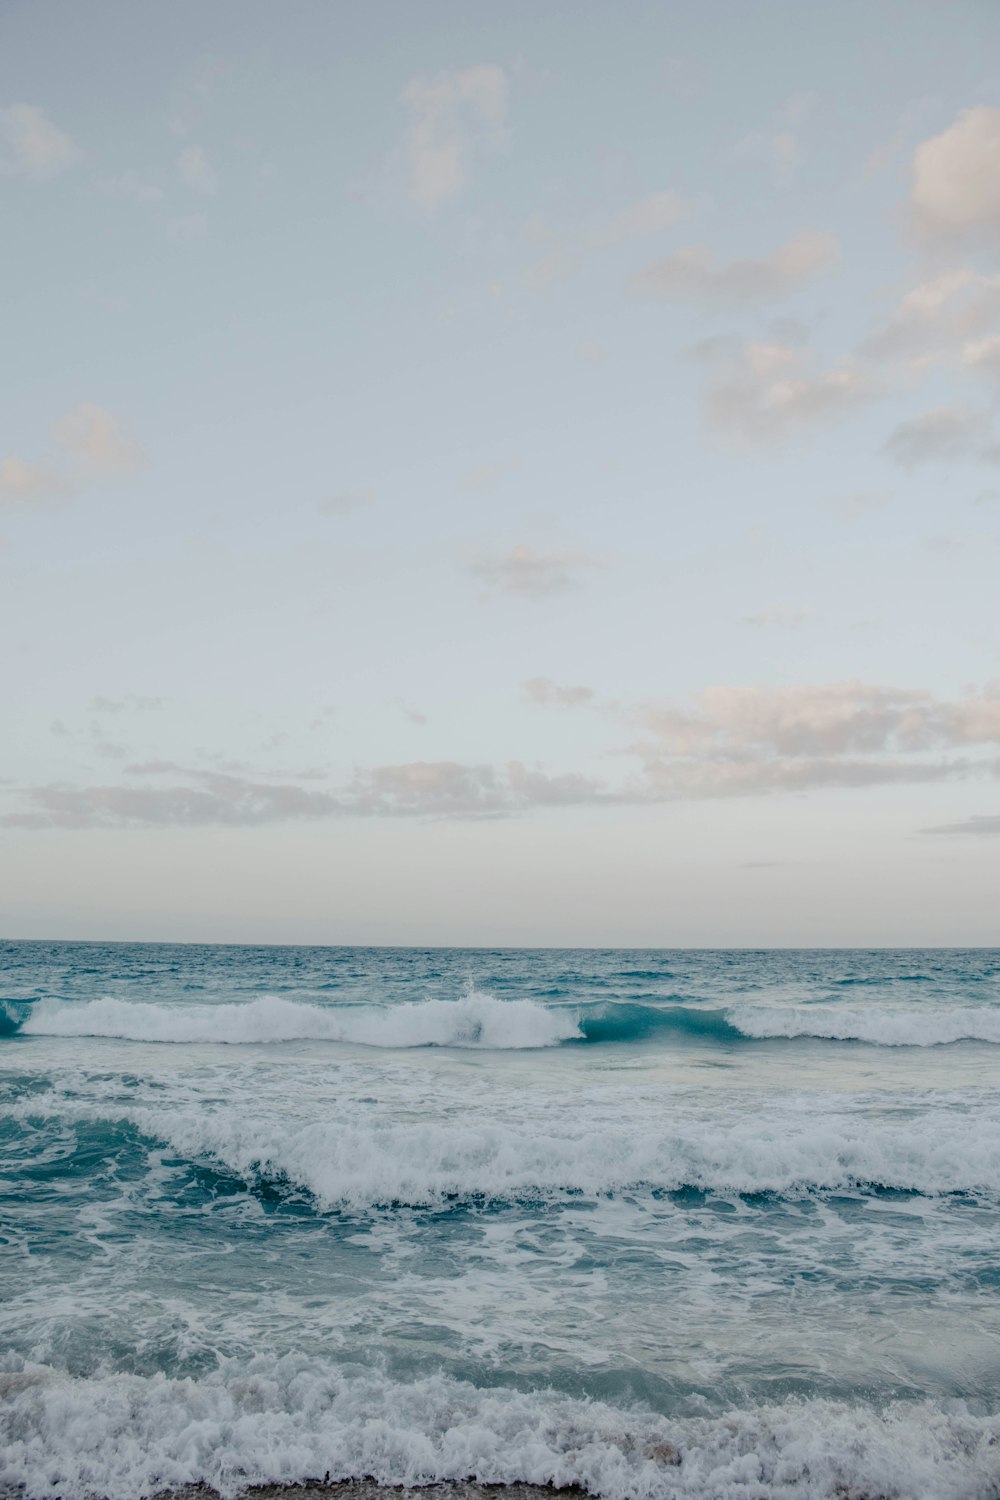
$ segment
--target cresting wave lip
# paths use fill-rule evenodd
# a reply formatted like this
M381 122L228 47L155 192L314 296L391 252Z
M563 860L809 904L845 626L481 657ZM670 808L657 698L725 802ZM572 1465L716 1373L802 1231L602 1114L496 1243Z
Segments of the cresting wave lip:
M115 1373L76 1378L49 1366L23 1365L0 1377L8 1444L0 1453L0 1482L7 1491L40 1500L123 1500L203 1483L232 1498L254 1483L294 1483L328 1471L333 1479L369 1477L386 1486L415 1486L469 1478L485 1484L531 1483L558 1487L577 1486L604 1500L752 1500L763 1495L808 1500L879 1494L934 1500L995 1500L1000 1418L929 1400L890 1403L882 1409L828 1399L796 1399L705 1416L668 1417L548 1391L480 1387L439 1373L403 1383L372 1369L343 1370L316 1358L260 1356L247 1360L232 1359L199 1380Z
M242 1045L305 1041L325 1041L386 1048L443 1047L495 1050L527 1050L576 1043L603 1045L669 1041L728 1044L801 1040L855 1042L888 1047L934 1047L969 1041L1000 1045L1000 1010L985 1007L917 1008L740 1005L724 1010L698 1006L612 1002L551 1007L532 1000L501 999L472 990L461 999L417 1001L394 1005L316 1005L269 995L247 1002L191 1005L154 1004L106 998L84 1002L41 1001L30 1007L0 1006L0 1037L26 1036L97 1037L144 1042Z
M581 1036L575 1015L566 1010L554 1010L527 1000L500 1000L472 990L461 999L416 1001L390 1006L320 1006L267 995L249 1002L190 1005L165 1005L106 998L80 1003L43 1001L36 1004L17 1029L26 1036L95 1037L146 1042L177 1043L255 1044L300 1041L340 1042L385 1048L445 1047L511 1050L550 1047Z

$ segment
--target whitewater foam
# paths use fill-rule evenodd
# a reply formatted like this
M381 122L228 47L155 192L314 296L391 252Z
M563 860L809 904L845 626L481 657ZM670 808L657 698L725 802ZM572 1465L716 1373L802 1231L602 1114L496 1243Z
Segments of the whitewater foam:
M404 1384L372 1370L336 1368L316 1359L259 1357L246 1366L230 1360L201 1380L115 1374L78 1379L44 1366L24 1366L0 1378L7 1442L0 1459L0 1484L40 1500L132 1499L169 1488L206 1482L230 1497L256 1482L293 1482L329 1472L331 1478L371 1477L385 1485L415 1485L469 1478L483 1482L576 1485L608 1500L820 1500L875 1494L921 1500L995 1500L1000 1418L974 1414L959 1403L893 1402L882 1410L820 1399L732 1410L716 1417L664 1417L543 1391L484 1389L440 1374Z
M315 1041L350 1043L381 1048L448 1047L501 1050L549 1047L581 1036L575 1016L525 1000L501 1000L474 990L459 999L414 1001L387 1007L370 1006L330 1007L298 1002L270 995L249 1002L169 1006L104 998L81 1003L39 1001L20 1025L21 1035L104 1038L147 1042L245 1044Z
M884 1008L851 1009L810 1005L805 1007L786 1007L742 1006L728 1009L727 1020L748 1038L810 1038L862 1042L891 1047L928 1047L971 1041L1000 1044L1000 1010L971 1007L956 1007L922 1010L896 1010Z
M924 1109L920 1119L874 1119L862 1108L817 1108L817 1103L731 1107L708 1114L674 1110L668 1120L619 1096L620 1102L580 1099L574 1111L565 1104L522 1121L492 1118L469 1099L456 1119L392 1118L377 1110L367 1113L354 1102L328 1108L325 1118L302 1120L238 1102L175 1102L171 1109L79 1101L53 1093L33 1096L2 1111L9 1117L125 1121L190 1160L212 1160L247 1181L282 1181L309 1192L321 1209L360 1211L387 1205L431 1206L450 1201L539 1199L570 1194L593 1197L629 1190L672 1192L689 1188L732 1194L824 1192L871 1186L924 1193L1000 1193L1000 1105L995 1100L961 1108Z

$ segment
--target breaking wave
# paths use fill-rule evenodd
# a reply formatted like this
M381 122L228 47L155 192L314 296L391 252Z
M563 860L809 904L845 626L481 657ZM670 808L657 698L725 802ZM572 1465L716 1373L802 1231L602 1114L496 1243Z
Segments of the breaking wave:
M526 1000L500 1000L473 990L461 999L409 1002L392 1006L330 1007L267 996L244 1003L169 1006L107 998L82 1003L38 1002L20 1026L20 1034L71 1037L101 1037L145 1042L251 1044L313 1040L357 1044L384 1048L451 1047L499 1050L547 1047L581 1036L575 1015Z
M972 1007L955 1007L921 1010L855 1009L827 1006L774 1008L745 1006L731 1009L727 1014L730 1021L744 1036L755 1039L800 1038L864 1042L881 1046L899 1047L904 1046L927 1047L951 1044L968 1040L1000 1044L1000 1010Z
M333 1118L298 1121L247 1108L243 1102L221 1105L178 1103L172 1108L82 1103L53 1092L8 1107L6 1117L126 1122L187 1160L213 1162L251 1184L267 1181L308 1193L322 1211L362 1212L387 1207L564 1199L568 1195L595 1198L626 1191L668 1193L691 1189L726 1194L777 1194L883 1189L926 1194L1000 1194L1000 1103L928 1111L922 1118L875 1119L862 1108L816 1113L814 1108L733 1109L713 1115L625 1113L616 1107L597 1115L583 1103L575 1119L551 1116L511 1123L468 1111L453 1121L387 1118L357 1105L344 1106Z
M8 1443L0 1456L0 1484L38 1500L87 1500L96 1495L121 1500L204 1483L231 1497L255 1483L292 1483L328 1473L331 1479L371 1478L387 1486L414 1486L456 1480L580 1487L607 1500L818 1500L867 1495L919 1496L921 1500L994 1500L1000 1417L975 1414L957 1402L895 1401L881 1409L828 1399L796 1399L708 1416L666 1417L556 1393L499 1387L485 1389L440 1374L402 1383L374 1370L336 1368L323 1360L259 1355L250 1361L228 1360L200 1380L117 1373L77 1379L47 1366L27 1365L0 1376Z
M474 989L458 1000L418 1000L394 1005L320 1005L268 995L247 1002L168 1006L109 997L85 1002L40 1001L25 1012L8 1005L0 1007L0 1036L93 1037L159 1043L263 1044L302 1041L336 1042L384 1048L446 1047L509 1050L555 1047L565 1043L611 1044L687 1042L731 1045L780 1040L826 1040L892 1047L935 1047L969 1040L1000 1045L1000 1008L961 1006L903 1010L874 1006L867 1008L816 1005L782 1007L748 1004L722 1009L676 1004L608 1003L550 1006L531 1000L499 999Z

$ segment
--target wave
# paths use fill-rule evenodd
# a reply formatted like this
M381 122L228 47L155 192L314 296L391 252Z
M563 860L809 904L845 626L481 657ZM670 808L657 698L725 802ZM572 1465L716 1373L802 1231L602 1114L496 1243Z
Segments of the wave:
M457 1000L429 1000L390 1005L321 1006L270 995L242 1003L167 1005L107 998L83 1002L39 1001L31 1008L0 1007L0 1037L24 1036L99 1037L143 1042L245 1044L321 1041L389 1048L444 1047L508 1050L544 1048L570 1043L601 1045L675 1041L725 1044L804 1039L858 1042L891 1047L933 1047L969 1040L1000 1045L1000 1009L970 1007L890 1009L814 1005L782 1007L748 1004L722 1009L677 1004L607 1003L552 1008L533 1000L501 999L474 990Z
M483 1388L439 1374L401 1383L378 1371L341 1368L319 1358L259 1356L248 1361L228 1360L199 1380L115 1373L85 1378L34 1364L0 1375L8 1441L0 1456L0 1483L35 1500L87 1500L96 1495L122 1500L190 1485L207 1485L231 1497L253 1484L299 1482L327 1472L332 1480L367 1477L387 1486L415 1486L470 1479L483 1483L577 1486L606 1500L831 1500L850 1495L920 1496L922 1500L995 1500L1000 1417L974 1414L960 1404L918 1400L877 1407L825 1399L795 1399L707 1416L665 1417L547 1391Z
M917 1118L875 1119L862 1108L819 1113L815 1100L797 1107L736 1106L712 1115L655 1111L584 1100L574 1121L564 1111L509 1123L465 1108L454 1121L389 1118L348 1101L331 1117L297 1121L239 1101L222 1105L178 1101L170 1108L80 1102L54 1092L12 1104L3 1113L10 1118L127 1122L188 1160L216 1163L251 1185L266 1182L308 1192L322 1211L367 1212L378 1208L594 1198L625 1192L664 1194L693 1189L727 1195L781 1195L881 1189L931 1194L1000 1194L1000 1105L934 1109Z
M552 1009L528 1000L499 1000L474 990L458 1000L430 1000L386 1006L329 1007L291 1001L277 996L264 996L254 1001L186 1006L154 1004L107 998L82 1003L38 1002L18 1027L22 1036L99 1037L145 1042L245 1044L308 1041L344 1042L383 1048L448 1047L500 1050L549 1047L581 1036L575 1014Z
M930 1047L970 1040L1000 1044L1000 1010L973 1007L897 1010L876 1008L858 1009L819 1006L785 1007L742 1006L729 1009L727 1016L733 1027L746 1037L756 1039L781 1039L812 1038L822 1040L859 1041L889 1047Z

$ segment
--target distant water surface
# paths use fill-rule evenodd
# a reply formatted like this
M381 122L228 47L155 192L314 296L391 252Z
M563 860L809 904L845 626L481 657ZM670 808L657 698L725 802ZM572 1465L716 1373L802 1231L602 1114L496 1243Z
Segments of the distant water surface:
M1000 1493L1000 951L492 951L0 943L0 1195L0 1483L27 1496L122 1500L201 1480L231 1495L255 1482L369 1475L389 1484L461 1478L583 1485L610 1500L895 1496L926 1500L996 1500Z

